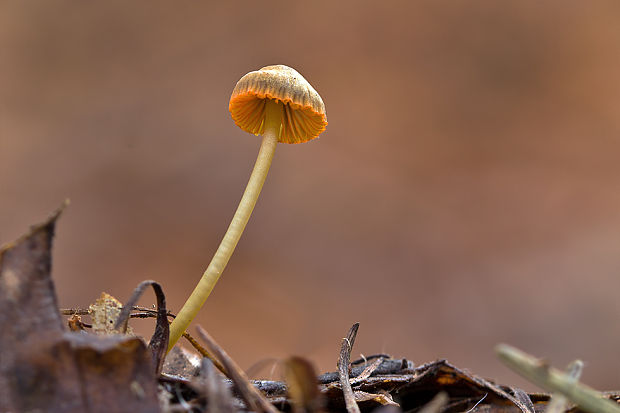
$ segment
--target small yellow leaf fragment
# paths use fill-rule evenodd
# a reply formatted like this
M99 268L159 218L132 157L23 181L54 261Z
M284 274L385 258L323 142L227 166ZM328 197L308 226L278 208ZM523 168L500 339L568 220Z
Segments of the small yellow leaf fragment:
M367 401L372 400L383 405L390 405L400 407L400 405L394 401L390 394L386 392L374 393L370 393L362 391L354 391L354 397L356 402L358 403Z
M123 306L121 302L112 296L102 291L101 297L89 306L92 322L92 331L97 334L121 334L121 331L114 328ZM127 329L127 334L134 334L129 326Z

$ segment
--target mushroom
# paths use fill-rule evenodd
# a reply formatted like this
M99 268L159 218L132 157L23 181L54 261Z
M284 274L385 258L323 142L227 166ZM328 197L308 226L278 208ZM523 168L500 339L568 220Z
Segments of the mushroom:
M226 266L238 242L256 203L271 164L278 142L289 143L302 143L314 139L325 130L327 123L325 107L321 98L311 85L295 70L283 65L265 66L257 71L249 72L239 80L232 93L229 105L229 110L234 121L241 129L250 133L263 136L258 156L244 193L232 220L215 254L194 290L171 324L168 351L172 348L197 314L211 292Z

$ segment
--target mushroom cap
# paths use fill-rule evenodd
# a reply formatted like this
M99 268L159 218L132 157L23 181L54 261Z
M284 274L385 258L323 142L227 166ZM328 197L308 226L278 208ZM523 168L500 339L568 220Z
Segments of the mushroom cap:
M236 125L245 131L256 135L263 134L264 128L266 99L272 99L283 103L284 110L281 134L278 140L283 143L301 143L314 139L325 130L327 123L326 113L324 104L320 96L316 91L295 69L282 65L272 65L248 73L240 79L233 90L229 104L229 110Z

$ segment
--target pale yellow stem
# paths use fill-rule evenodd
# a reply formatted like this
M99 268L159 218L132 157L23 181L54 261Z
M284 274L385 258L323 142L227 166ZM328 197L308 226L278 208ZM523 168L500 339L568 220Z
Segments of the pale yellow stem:
M283 108L282 103L267 99L266 104L265 124L262 142L256 162L241 200L233 218L215 254L194 290L170 326L170 334L168 351L172 348L195 317L213 289L232 255L257 201L270 167L281 131Z

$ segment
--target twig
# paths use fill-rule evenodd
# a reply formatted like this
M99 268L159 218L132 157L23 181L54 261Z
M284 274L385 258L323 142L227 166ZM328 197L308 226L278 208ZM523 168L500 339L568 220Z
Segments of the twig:
M515 399L521 403L523 407L520 407L522 410L528 413L535 413L535 408L533 403L528 393L523 390L519 388L511 387L511 391ZM525 410L522 409L525 408Z
M255 411L273 413L278 413L277 409L273 406L263 394L251 384L245 374L241 369L215 341L206 331L197 325L197 331L200 337L204 340L209 351L217 357L224 367L226 374L233 382L236 386L241 396L246 403L249 409Z
M132 306L131 311L139 311L136 313L131 313L129 318L153 318L157 317L158 311L157 309L150 308L139 306ZM65 308L63 309L59 309L60 314L65 316L78 315L91 315L91 309L73 308ZM168 310L166 314L169 317L174 318L177 316Z
M378 359L376 358L391 359L391 355L383 353L377 353L379 354L374 354L366 356L362 354L360 358L356 360L351 361L351 365L365 364L365 365L371 360Z
M208 351L195 339L186 331L182 334L192 346L204 357L210 360L220 372L226 375L226 370L217 358L216 358Z
M394 360L392 359L382 360L381 365L372 374L388 375L389 374L406 374L409 370L413 369L413 364L405 359ZM330 372L319 375L318 378L320 384L327 384L339 380L339 373L337 372ZM360 365L354 366L355 362L351 362L351 377L356 377L360 375L367 366Z
M152 317L156 317L158 313L157 309L139 306L134 305L133 307L132 305L132 311L138 311L138 313L135 313L131 314L131 317L144 318ZM171 318L175 318L177 316L170 311L166 311L166 315Z
M360 373L359 375L352 379L350 379L350 384L353 385L362 382L372 375L381 364L384 360L381 358L377 358Z
M74 308L69 308L65 309L59 309L60 314L65 316L76 315L88 315L90 314L90 310L86 309Z
M513 347L503 344L499 344L495 349L501 361L515 371L535 384L551 392L558 392L562 394L582 409L591 413L620 413L620 406L614 402L605 398L601 393L591 388L576 381L560 371L547 365L546 363Z
M339 376L345 402L348 413L360 413L360 410L355 400L351 385L349 381L350 356L354 343L359 326L359 323L355 323L350 329L346 338L343 339L338 364Z

